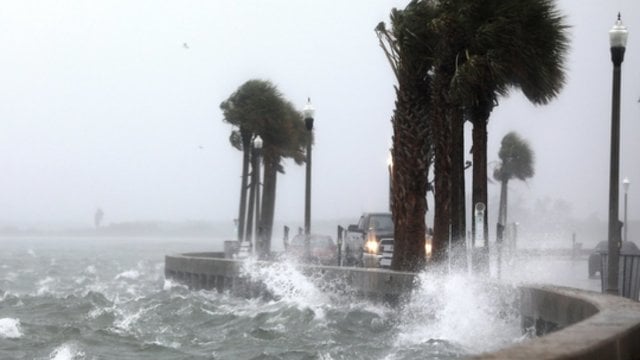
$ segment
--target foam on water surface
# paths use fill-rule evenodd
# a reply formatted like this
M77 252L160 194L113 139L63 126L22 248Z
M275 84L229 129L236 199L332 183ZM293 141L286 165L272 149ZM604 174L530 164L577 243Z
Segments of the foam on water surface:
M514 341L514 334L519 334L519 318L515 311L511 312L508 307L515 303L516 292L507 287L492 287L485 282L469 275L426 272L419 274L419 285L414 291L409 302L405 306L400 317L399 333L394 346L401 347L410 346L427 342L442 341L458 346L472 353L476 353L494 350Z
M327 304L329 299L327 294L322 291L306 276L297 268L295 263L287 261L269 263L256 261L253 259L247 259L242 268L243 273L250 278L255 279L263 283L271 294L279 301L294 304L300 307L306 307L313 308Z
M72 343L64 343L52 351L48 358L51 360L81 360L85 359L85 354L76 344Z
M140 276L140 272L137 270L130 270L117 274L119 275L116 275L115 279L125 279L134 280L139 278Z
M20 320L13 318L2 318L0 321L0 338L15 339L22 337L23 333L21 329Z

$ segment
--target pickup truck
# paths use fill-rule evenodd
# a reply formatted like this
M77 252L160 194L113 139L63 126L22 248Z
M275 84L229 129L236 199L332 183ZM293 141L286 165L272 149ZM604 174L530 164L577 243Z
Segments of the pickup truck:
M345 261L346 265L373 267L390 267L393 250L393 242L394 232L393 221L391 213L363 213L357 224L348 225L345 241Z

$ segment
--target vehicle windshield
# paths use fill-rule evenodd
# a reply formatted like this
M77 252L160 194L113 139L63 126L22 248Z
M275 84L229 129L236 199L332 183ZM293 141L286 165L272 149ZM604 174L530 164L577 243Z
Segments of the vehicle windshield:
M369 227L378 231L393 231L394 228L392 219L390 215L372 215L370 220Z

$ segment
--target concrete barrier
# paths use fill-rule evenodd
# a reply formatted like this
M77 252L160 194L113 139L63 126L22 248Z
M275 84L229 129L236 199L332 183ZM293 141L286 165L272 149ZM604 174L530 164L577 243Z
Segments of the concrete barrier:
M519 304L504 304L505 307L518 306L520 312L523 332L538 336L502 350L471 357L475 359L640 359L640 303L623 298L569 288L541 285L520 285L519 290ZM227 289L240 295L259 296L264 295L264 288L242 274L242 261L223 258L225 253L194 253L165 256L165 276L198 289L216 289L220 291ZM364 297L395 303L408 295L415 281L416 274L377 269L305 265L300 268L307 275L321 278L328 284L343 283ZM491 282L490 287L505 286Z
M564 287L522 285L521 290L520 309L524 331L534 331L539 335L549 335L535 338L499 351L474 357L476 359L634 359L640 359L640 303L619 297Z
M224 253L189 253L191 254L169 255L165 257L165 278L174 279L195 289L209 289L228 290L237 295L267 295L259 284L243 275L241 267L243 263L241 260L228 259L224 258ZM312 265L300 265L300 270L306 275L322 279L324 283L340 283L364 297L374 300L396 303L412 288L415 277L414 273L397 272L383 269L371 269L347 267ZM259 264L265 262L255 261Z

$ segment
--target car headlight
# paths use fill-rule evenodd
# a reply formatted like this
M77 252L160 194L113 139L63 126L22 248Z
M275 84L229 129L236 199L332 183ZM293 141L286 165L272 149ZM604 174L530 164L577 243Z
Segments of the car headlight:
M377 254L379 249L379 245L377 241L374 239L369 239L365 244L365 251L366 251L371 254Z

